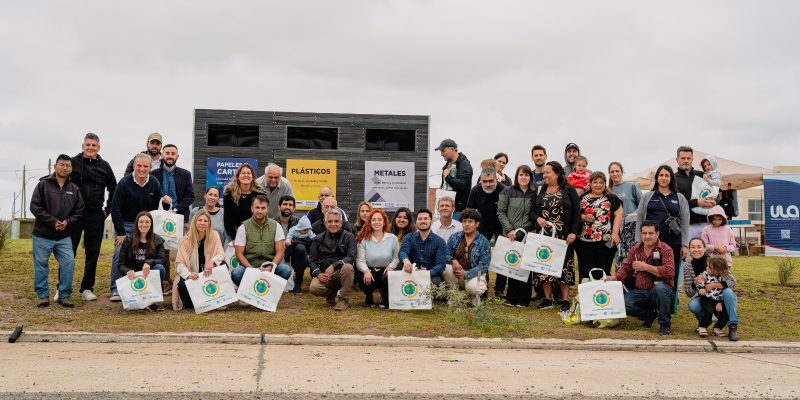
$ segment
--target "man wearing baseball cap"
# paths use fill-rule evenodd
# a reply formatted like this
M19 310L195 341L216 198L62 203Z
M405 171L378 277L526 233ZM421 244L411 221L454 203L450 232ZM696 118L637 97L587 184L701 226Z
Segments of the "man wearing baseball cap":
M565 162L564 167L565 171L565 175L568 176L572 172L574 165L575 161L580 154L580 150L577 144L573 143L570 143L566 145L564 153Z
M146 150L141 152L150 156L151 170L155 170L161 167L161 152L163 141L161 134L157 132L153 132L147 137ZM132 159L127 166L124 175L129 175L133 172L134 166L134 160Z
M454 218L458 218L459 213L466 208L466 203L471 189L473 170L469 161L463 153L458 152L457 143L453 140L448 138L442 141L439 146L435 148L442 156L446 162L442 169L442 180L441 189L455 191L455 211Z

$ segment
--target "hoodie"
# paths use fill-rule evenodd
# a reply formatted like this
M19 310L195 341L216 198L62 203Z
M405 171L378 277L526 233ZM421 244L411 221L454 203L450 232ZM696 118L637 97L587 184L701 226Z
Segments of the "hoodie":
M708 160L712 167L712 172L707 172L703 169L703 176L706 181L710 186L720 188L721 184L722 175L718 168L718 164L713 155L709 155L704 159Z
M707 253L710 255L724 256L730 267L732 264L732 259L731 254L736 248L735 238L731 229L728 225L724 209L718 205L711 208L708 215L708 225L703 228L701 237L706 245ZM712 216L722 216L723 222L719 227L715 227L711 222ZM716 250L720 246L726 250L721 253Z
M300 239L301 242L308 243L316 237L316 235L311 229L311 224L309 218L306 216L301 217L296 225L290 228L288 233L286 237L286 242L287 246L292 244L292 242ZM309 229L305 234L299 231Z
M574 143L570 143L565 147L564 154L564 164L565 176L569 176L570 174L573 170L573 163L570 163L567 159L567 150L570 148L574 147L578 152L580 155L580 148Z

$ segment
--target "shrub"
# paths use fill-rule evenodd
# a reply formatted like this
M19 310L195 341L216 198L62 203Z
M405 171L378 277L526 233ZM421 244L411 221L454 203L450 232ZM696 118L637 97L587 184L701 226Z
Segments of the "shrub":
M11 223L7 221L0 221L0 254L2 254L6 247L10 238L11 234Z
M791 282L798 267L798 264L794 258L788 257L783 257L777 261L778 269L778 278L779 284L783 286L787 286Z

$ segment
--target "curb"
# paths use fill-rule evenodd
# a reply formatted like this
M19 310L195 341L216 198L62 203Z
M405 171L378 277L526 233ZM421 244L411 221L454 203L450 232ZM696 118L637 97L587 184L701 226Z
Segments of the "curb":
M497 349L615 351L680 352L762 353L777 353L800 354L800 342L752 341L731 342L727 341L675 340L594 339L590 340L552 339L451 338L447 337L425 338L406 336L391 337L351 335L324 335L302 334L290 335L268 334L202 333L107 333L30 331L22 333L17 342L90 343L197 343L287 345L407 347Z

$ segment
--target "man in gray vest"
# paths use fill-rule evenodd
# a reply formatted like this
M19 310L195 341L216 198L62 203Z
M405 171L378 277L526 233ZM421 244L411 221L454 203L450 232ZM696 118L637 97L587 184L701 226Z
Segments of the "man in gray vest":
M277 275L288 280L291 276L292 268L282 262L285 249L285 235L282 229L275 220L267 218L269 206L269 201L266 195L258 194L252 199L251 209L253 216L242 223L237 231L234 243L235 252L239 265L231 273L232 280L238 287L247 268L253 267L273 272Z

